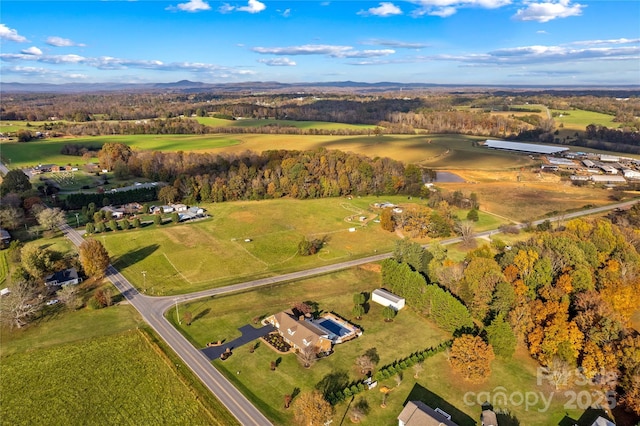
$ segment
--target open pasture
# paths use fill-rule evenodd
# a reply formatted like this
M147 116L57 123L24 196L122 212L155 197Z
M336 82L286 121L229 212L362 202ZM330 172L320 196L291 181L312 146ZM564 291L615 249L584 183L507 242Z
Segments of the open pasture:
M96 146L108 142L118 142L126 144L138 150L220 152L243 152L248 150L258 152L276 149L301 150L312 150L321 148L342 150L348 152L353 152L373 157L388 157L408 163L414 163L433 168L462 168L499 169L517 167L530 163L528 157L505 152L487 150L483 148L472 146L472 142L483 138L460 135L411 135L353 136L277 135L249 134L218 135L143 135L82 137L32 141L27 143L1 142L0 149L4 160L11 165L17 167L25 167L39 164L67 164L78 165L84 162L81 157L61 155L60 152L63 146L70 143L91 146Z
M379 224L371 221L379 213L370 209L369 205L377 201L406 202L406 197L379 197L348 198L338 198L311 200L280 199L276 200L222 203L205 206L211 219L176 225L153 226L138 230L111 232L96 235L105 245L111 255L114 266L120 270L145 293L152 294L179 294L251 279L328 264L391 250L397 238L396 234L384 231ZM303 236L310 240L326 238L326 244L315 256L297 256L297 246ZM361 222L359 216L363 216L367 219ZM146 280L141 274L146 270ZM355 232L350 232L348 228L355 228Z
M156 350L140 331L132 330L127 332L40 349L36 349L3 358L0 379L3 391L0 395L0 415L4 424L99 424L103 423L140 424L220 424L198 399L197 395L182 381L167 358Z
M494 215L516 222L524 222L541 218L553 212L564 212L582 208L587 205L598 206L612 203L610 198L611 192L607 190L589 185L582 187L574 186L568 181L561 181L558 175L534 172L529 170L519 171L487 172L472 170L465 170L455 172L468 181L464 183L441 183L437 185L449 191L461 190L465 193L473 192L477 194L481 210L489 212Z
M612 115L590 111L575 109L568 110L550 110L557 115L554 118L557 129L561 123L564 130L585 131L586 126L593 124L605 126L609 128L617 127L619 123L615 123L612 119L616 118Z

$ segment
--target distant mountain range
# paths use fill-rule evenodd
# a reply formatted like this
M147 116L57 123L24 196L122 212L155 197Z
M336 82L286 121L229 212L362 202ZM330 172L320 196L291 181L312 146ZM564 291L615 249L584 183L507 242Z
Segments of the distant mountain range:
M241 93L272 92L323 92L321 91L372 93L376 92L430 90L440 89L450 91L476 91L480 90L505 91L511 90L524 91L528 90L539 92L544 90L582 92L606 91L610 96L616 96L614 92L620 91L627 95L629 90L640 94L640 85L600 86L595 85L565 86L507 85L472 85L386 82L369 83L348 81L296 83L262 82L221 83L217 84L181 80L173 83L79 83L56 84L34 83L0 82L0 92L7 93L32 92L49 93L117 92L121 91L160 92L164 91L179 92L190 92L213 91Z

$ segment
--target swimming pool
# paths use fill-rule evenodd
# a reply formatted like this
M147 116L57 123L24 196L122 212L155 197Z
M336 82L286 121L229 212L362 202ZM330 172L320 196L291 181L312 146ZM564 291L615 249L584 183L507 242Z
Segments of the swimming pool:
M353 331L351 330L341 325L341 324L330 318L326 318L316 323L320 327L324 329L337 336L342 337L347 335Z

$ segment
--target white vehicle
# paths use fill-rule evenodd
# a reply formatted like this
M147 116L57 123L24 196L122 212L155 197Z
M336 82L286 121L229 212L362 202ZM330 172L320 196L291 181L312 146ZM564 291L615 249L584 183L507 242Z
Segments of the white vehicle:
M46 305L49 306L54 305L60 302L59 301L58 299L53 299L48 301L47 300Z

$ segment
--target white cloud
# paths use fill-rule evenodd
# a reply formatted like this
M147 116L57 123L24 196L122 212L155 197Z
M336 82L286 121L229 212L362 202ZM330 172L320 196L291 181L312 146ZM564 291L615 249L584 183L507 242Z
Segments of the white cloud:
M31 54L20 54L0 53L0 60L7 62L30 61L55 65L68 64L76 64L102 70L143 69L161 71L187 71L201 73L216 74L217 76L248 75L256 74L253 70L248 70L228 67L205 63L181 62L164 63L163 61L155 60L140 60L119 58L106 56L98 57L85 57L71 54L67 55L43 55L39 56Z
M261 59L259 59L258 62L262 63L269 66L295 66L297 65L295 61L289 60L291 59L284 57L286 58Z
M42 50L34 46L33 46L26 49L21 50L21 53L29 55L42 55Z
M411 14L412 16L417 17L426 15L444 17L450 16L456 13L458 9L466 7L476 7L488 9L493 9L502 7L511 4L511 0L413 0L412 3L413 3L419 6Z
M425 48L430 46L428 44L420 43L405 42L392 40L378 39L371 39L360 43L366 45L375 45L392 47L396 48L413 49L420 49Z
M25 42L29 42L25 37L18 34L17 30L9 28L4 24L0 24L0 39L9 41L20 42L20 43Z
M69 47L76 46L83 47L86 45L81 43L77 43L69 39L64 38L55 36L52 36L47 38L46 43L53 46L60 47Z
M362 10L358 12L359 15L387 17L389 16L400 15L403 13L401 9L393 3L387 2L381 2L378 7L373 7L366 10Z
M282 12L282 16L285 17L289 17L291 14L291 10L292 9L288 8L286 9Z
M248 0L248 4L247 6L237 7L236 10L239 11L251 13L258 13L266 9L266 5L263 3L257 0Z
M196 12L210 10L211 6L205 1L201 0L190 0L185 3L180 3L175 6L172 5L167 7L166 10L175 11L177 10L189 12Z
M640 38L632 39L621 38L620 39L594 40L578 41L570 43L572 45L608 45L629 44L636 44L640 43Z
M535 21L543 23L559 18L565 18L573 16L580 16L582 13L582 9L587 6L576 3L571 5L570 0L560 0L538 3L527 3L525 9L519 9L513 17L514 19L524 21Z
M471 65L513 66L526 64L537 65L542 65L554 63L571 63L589 61L640 61L640 46L593 47L577 48L568 45L546 46L540 45L500 49L485 53L476 53L464 55L437 55L429 58L433 60L441 60L459 62Z
M235 8L235 7L227 3L223 3L218 9L219 12L223 14L231 13Z
M369 50L356 50L351 46L325 45L303 45L299 46L279 47L270 48L264 47L255 47L250 50L262 54L287 55L323 55L336 58L363 58L392 55L396 51L391 49Z
M434 16L442 17L443 18L448 17L454 15L457 11L458 10L454 7L442 7L444 8L439 8L435 9L429 13L429 15Z
M266 9L266 5L258 0L248 0L247 6L238 6L240 7L233 6L227 3L223 3L218 9L219 13L225 14L230 13L234 11L246 12L254 14L254 13L258 13ZM290 12L290 9L284 10L283 16L288 17Z
M548 34L547 31L543 30L539 30L535 32L538 34Z

